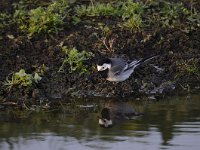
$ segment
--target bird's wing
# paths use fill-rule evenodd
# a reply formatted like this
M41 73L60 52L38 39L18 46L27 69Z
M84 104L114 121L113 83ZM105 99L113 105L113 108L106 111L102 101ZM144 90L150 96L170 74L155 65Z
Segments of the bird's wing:
M110 58L113 64L118 64L125 65L126 63L126 61L124 59L120 58Z
M154 56L153 56L146 58L138 60L131 61L128 65L128 67L124 70L126 71L130 69L130 68L134 68L133 69L140 65L141 64L149 61L154 58L158 57L160 55L156 55Z
M133 61L132 61L129 63L127 68L125 69L127 70L131 68L134 68L138 66L140 61L142 60L135 60Z
M111 71L113 75L118 75L124 70L122 66L114 66L110 69L110 73Z
M127 64L126 61L120 58L111 58L112 64L111 70L110 70L114 75L118 75L127 68Z

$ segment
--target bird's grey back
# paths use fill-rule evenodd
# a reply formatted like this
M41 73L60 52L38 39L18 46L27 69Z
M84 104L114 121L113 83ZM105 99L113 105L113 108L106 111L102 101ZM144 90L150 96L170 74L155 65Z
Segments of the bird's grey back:
M105 107L109 109L110 111L110 117L113 119L120 119L120 117L122 117L121 119L125 119L124 117L131 115L137 114L137 112L135 112L134 108L126 102L111 101L107 103L106 103Z
M123 67L127 64L125 60L121 58L110 58L114 66L115 65L121 65Z
M114 74L114 72L119 72L124 70L127 64L125 60L120 58L110 58L111 62L112 62L111 66L111 70Z

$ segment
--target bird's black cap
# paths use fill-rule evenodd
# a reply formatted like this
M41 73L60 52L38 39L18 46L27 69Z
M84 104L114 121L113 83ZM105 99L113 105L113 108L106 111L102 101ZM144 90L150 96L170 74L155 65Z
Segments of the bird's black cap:
M101 112L101 116L102 118L110 120L110 110L109 109L105 107L106 108L103 108Z
M97 63L97 65L101 66L105 63L107 63L107 64L111 63L111 60L108 58L101 58L103 59L99 59Z

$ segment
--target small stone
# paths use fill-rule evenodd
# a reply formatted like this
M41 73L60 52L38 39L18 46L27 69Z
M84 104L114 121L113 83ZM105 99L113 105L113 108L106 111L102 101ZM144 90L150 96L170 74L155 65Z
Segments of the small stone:
M151 100L156 100L156 98L153 94L152 96L149 96L148 99Z
M5 107L6 106L0 105L0 109L4 109Z
M136 98L137 101L142 100L140 98Z

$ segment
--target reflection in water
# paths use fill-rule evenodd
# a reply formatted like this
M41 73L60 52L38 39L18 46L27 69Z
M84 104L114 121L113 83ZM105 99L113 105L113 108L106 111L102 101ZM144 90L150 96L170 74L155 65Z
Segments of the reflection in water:
M105 129L98 126L97 121L98 112L100 112L104 106L103 101L95 100L90 102L80 101L81 102L70 107L66 105L66 110L61 112L46 113L44 112L37 113L25 112L18 112L10 110L6 112L0 112L0 150L33 150L38 149L49 150L80 149L126 149L130 148L141 149L175 149L173 150L182 149L199 149L200 145L200 105L199 96L194 96L188 99L184 98L178 98L157 102L140 101L134 102L129 101L128 106L135 109L138 112L143 112L143 115L135 119L126 121L111 128ZM86 105L95 107L82 107ZM73 111L68 111L71 107Z
M136 112L133 108L128 102L124 102L115 100L111 100L107 102L106 102L105 106L102 108L101 112L101 116L99 118L99 126L107 128L113 126L114 124L118 124L126 120L130 120L141 115L141 113Z

